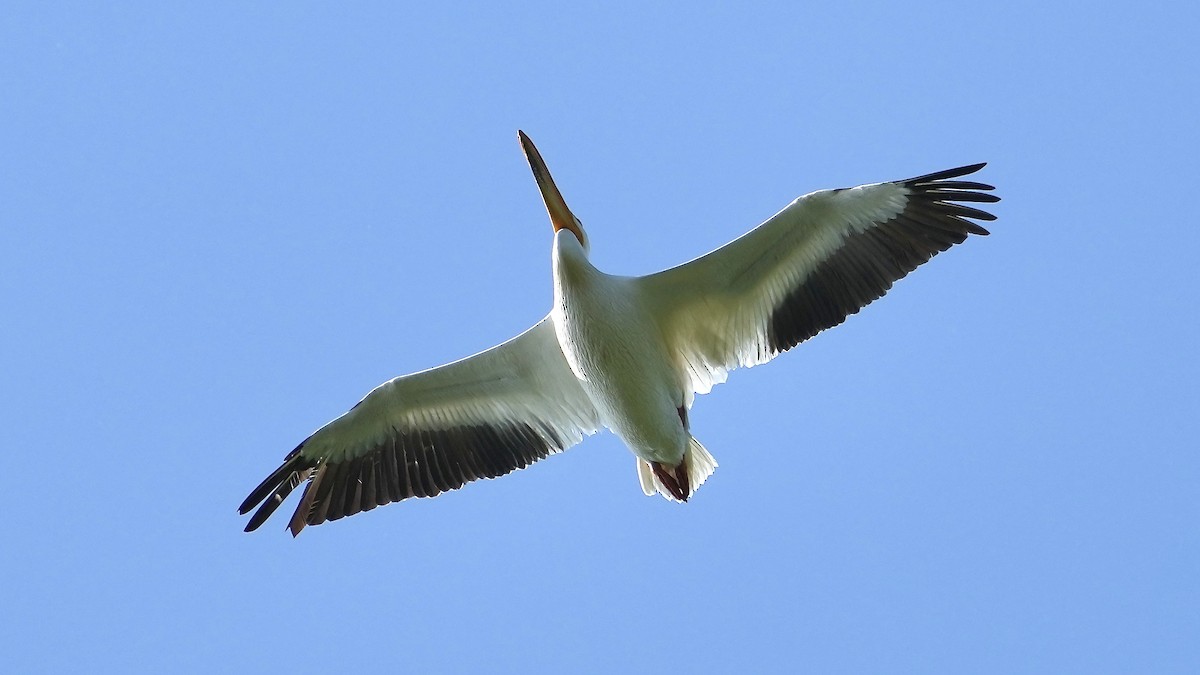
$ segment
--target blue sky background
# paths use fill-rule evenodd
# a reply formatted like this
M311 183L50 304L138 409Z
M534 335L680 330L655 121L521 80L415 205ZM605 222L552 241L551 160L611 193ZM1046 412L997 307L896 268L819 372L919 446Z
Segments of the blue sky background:
M524 672L1194 672L1200 668L1200 488L1197 290L1198 10L1122 4L944 2L804 8L794 3L735 5L366 3L202 5L9 3L0 17L0 392L6 463L0 531L0 653L11 672L79 670L209 672L497 671ZM686 507L641 495L628 450L605 434L528 470L439 498L398 504L288 537L282 519L249 536L234 508L298 441L385 379L467 355L514 335L545 315L551 298L548 221L515 137L518 127L531 134L593 241L593 260L612 273L644 274L710 251L810 190L895 179L981 160L1002 197L992 233L936 258L863 313L765 367L737 373L693 409L693 428L722 466Z

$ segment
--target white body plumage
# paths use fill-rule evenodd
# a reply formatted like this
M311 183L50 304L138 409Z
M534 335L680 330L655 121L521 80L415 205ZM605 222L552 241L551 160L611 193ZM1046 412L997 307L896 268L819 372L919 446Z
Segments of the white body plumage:
M681 462L689 437L679 410L684 404L685 379L675 368L659 329L642 300L635 279L605 274L591 265L581 243L573 232L563 229L555 233L553 264L555 302L551 316L560 345L572 369L599 414L601 423L619 436L638 458L675 466Z

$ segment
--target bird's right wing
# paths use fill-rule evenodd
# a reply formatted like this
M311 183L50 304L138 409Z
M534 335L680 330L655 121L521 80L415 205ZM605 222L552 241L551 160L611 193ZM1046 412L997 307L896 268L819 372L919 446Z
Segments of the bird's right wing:
M500 345L457 362L389 380L372 391L352 409L315 432L288 455L281 466L262 482L239 507L242 515L262 504L247 524L246 531L256 530L297 486L308 481L289 526L294 536L307 525L315 525L410 497L426 497L462 487L466 482L503 475L575 444L601 427L597 412L568 365L556 337L552 320L548 317L527 331Z
M986 235L987 231L971 220L994 220L994 215L962 203L998 201L990 185L956 179L981 169L981 163L908 179L844 189L815 191L798 199L749 233L710 253L685 264L635 280L681 369L688 373L692 392L705 393L725 379L728 370L761 364L844 319L885 293L895 282L939 252L965 240L969 234Z

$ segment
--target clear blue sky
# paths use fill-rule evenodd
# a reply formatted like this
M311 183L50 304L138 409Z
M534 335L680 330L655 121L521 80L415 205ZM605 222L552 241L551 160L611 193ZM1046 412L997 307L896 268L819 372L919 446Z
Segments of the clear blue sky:
M220 672L568 672L1194 672L1200 668L1200 487L1197 290L1198 14L1146 5L904 3L811 10L796 4L674 7L557 3L529 5L258 3L234 7L17 3L0 20L0 346L4 457L0 655L11 672L75 670ZM536 141L571 206L588 226L599 267L633 275L675 264L729 241L808 190L899 178L981 160L1003 199L992 232L933 260L860 315L763 368L739 372L694 407L693 428L722 465L689 505L642 496L629 452L606 434L524 471L438 498L398 504L288 537L280 520L249 536L234 508L298 441L385 379L473 353L526 329L550 308L549 224L515 137L519 127Z

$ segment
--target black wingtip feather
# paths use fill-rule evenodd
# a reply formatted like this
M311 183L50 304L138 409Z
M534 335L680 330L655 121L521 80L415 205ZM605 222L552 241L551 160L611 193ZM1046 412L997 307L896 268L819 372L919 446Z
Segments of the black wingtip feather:
M261 503L284 481L285 477L301 468L308 460L301 456L301 450L304 446L303 442L285 457L284 463L273 472L256 487L242 503L239 507L239 514L244 515Z
M979 190L988 191L996 189L990 184L968 181L956 181L944 180L937 183L936 189L943 190Z
M1000 201L1000 197L996 195L984 192L969 191L963 190L949 190L943 189L939 183L937 187L932 187L928 189L928 195L935 196L942 201L952 201L986 203L995 203Z
M300 502L287 526L293 537L296 537L305 526L313 508L314 503L326 474L328 465L322 462L319 467L312 473L303 493Z
M964 241L970 235L987 235L988 231L973 220L994 221L995 215L961 203L996 203L1000 198L986 192L995 189L990 185L969 181L950 180L980 171L987 163L976 163L896 182L908 189L908 203L902 211L889 220L875 222L872 227L846 236L840 247L808 274L776 307L767 326L768 348L774 353L785 351L844 320L887 292L895 281L902 278L938 253Z
M261 506L251 518L245 529L246 532L254 531L264 523L286 499L294 489L311 476L311 468L302 467L289 473L263 502Z
M974 164L967 165L932 173L908 179L900 182L906 185L913 186L968 175L977 172L986 166L987 162L982 162Z

